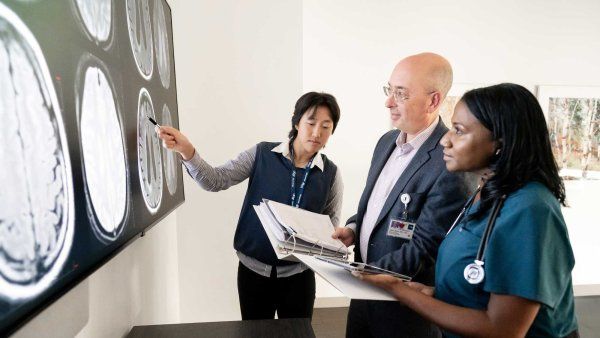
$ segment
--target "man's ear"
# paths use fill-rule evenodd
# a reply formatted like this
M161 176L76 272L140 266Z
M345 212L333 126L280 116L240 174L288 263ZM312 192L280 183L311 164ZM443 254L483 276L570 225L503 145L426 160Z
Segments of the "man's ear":
M431 95L429 107L431 112L432 112L438 109L441 105L442 101L442 97L441 93L436 91L436 92L433 93L429 95Z

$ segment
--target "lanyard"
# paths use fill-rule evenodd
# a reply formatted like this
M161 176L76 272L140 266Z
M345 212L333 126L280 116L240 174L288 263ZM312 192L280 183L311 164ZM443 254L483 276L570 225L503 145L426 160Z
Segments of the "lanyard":
M303 194L309 173L312 164L314 159L314 155L306 165L304 169L305 173L301 184L299 188L298 197L296 201L296 190L295 186L296 176L296 168L294 162L294 156L293 147L290 143L290 149L292 166L291 183L291 206L298 208Z

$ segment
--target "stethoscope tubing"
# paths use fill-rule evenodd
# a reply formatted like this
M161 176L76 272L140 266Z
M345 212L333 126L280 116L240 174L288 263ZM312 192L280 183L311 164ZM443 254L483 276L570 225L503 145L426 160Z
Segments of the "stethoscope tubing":
M503 195L495 201L489 218L483 233L474 262L480 271L481 275L481 278L474 281L470 280L465 272L465 279L471 284L478 284L483 280L484 272L484 257L487 246L499 212L507 195ZM446 238L460 222L474 202L476 196L481 190L482 186L480 184L474 193L469 198L463 207L461 211L446 234ZM465 271L474 264L472 262L465 267Z

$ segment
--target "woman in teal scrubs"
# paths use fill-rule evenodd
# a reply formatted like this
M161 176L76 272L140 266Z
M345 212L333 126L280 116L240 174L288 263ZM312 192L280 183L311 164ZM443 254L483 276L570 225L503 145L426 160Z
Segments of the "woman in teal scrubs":
M456 106L452 120L453 128L440 140L444 148L444 158L448 170L471 172L481 176L480 187L440 246L436 266L435 288L412 282L405 283L393 277L381 275L358 277L391 291L397 299L442 328L446 337L465 336L508 337L578 337L571 273L575 262L560 204L565 204L565 189L552 153L544 115L536 99L527 89L515 84L502 84L468 91Z

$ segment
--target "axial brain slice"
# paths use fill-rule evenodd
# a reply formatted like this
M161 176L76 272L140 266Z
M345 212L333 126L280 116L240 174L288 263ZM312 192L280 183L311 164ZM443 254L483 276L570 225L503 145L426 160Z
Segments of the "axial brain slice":
M72 239L72 183L65 136L55 94L48 73L45 62L34 39L25 27L15 15L0 4L0 94L0 157L2 161L0 165L0 242L0 296L7 298L19 298L32 296L45 288L58 273L70 248Z
M145 79L149 79L152 75L153 67L153 45L149 6L148 0L126 0L127 10L127 22L131 47L138 70Z
M111 27L111 0L98 0L92 1L80 0L76 0L76 5L84 25L89 35L97 42L103 42L107 41L110 35Z
M157 61L157 65L161 81L164 88L168 89L170 84L170 56L168 35L165 17L165 12L163 6L162 0L155 0L154 5L154 35L155 41L154 43L156 51Z
M160 205L162 197L162 165L159 139L154 130L154 126L148 121L148 116L156 120L155 114L151 99L147 90L143 88L140 92L138 104L138 148L139 174L144 200L149 211L155 213L158 209Z

